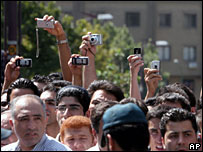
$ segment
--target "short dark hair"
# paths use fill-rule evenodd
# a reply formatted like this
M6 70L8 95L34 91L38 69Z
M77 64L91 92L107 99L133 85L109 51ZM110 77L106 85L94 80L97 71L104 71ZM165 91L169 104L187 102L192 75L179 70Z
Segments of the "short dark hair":
M173 84L168 84L170 85L167 85L163 87L160 88L156 95L156 96L160 96L166 93L172 93L170 92L178 93L183 96L187 99L189 100L189 98L187 94L186 94L184 90L177 86Z
M117 101L107 100L104 101L106 102L99 101L102 99L96 99L98 100L98 104L96 104L95 108L94 106L91 112L90 118L92 127L96 131L97 135L99 133L99 129L100 121L101 120L104 113L107 109L118 103Z
M63 80L63 76L61 72L53 72L51 73L47 76L49 80L50 81L59 80Z
M72 85L72 83L68 81L64 80L53 80L52 83L55 87L59 89L64 87L67 86Z
M154 105L158 105L166 102L177 103L177 102L180 103L180 104L182 108L187 110L190 111L191 111L191 108L188 100L183 96L179 94L174 92L169 92L171 93L166 93L162 95L157 97L156 102L157 103Z
M124 124L117 126L112 127L104 131L104 136L101 138L105 138L102 140L106 139L104 143L108 142L108 140L106 136L108 134L112 135L111 136L124 151L147 151L148 149L149 139L150 135L149 137L148 125L145 123L136 123L132 124Z
M37 87L31 80L24 78L20 78L18 79L12 83L11 84L8 90L7 95L7 102L10 102L10 97L12 90L17 89L15 88L24 89L31 89L34 93L35 95L40 96L40 93Z
M89 86L87 90L89 91L87 92L89 92L91 99L95 91L100 90L104 90L108 93L114 95L116 97L117 101L121 101L124 97L124 93L123 92L119 87L112 83L106 80L94 80Z
M31 81L33 82L44 83L46 84L48 81L48 79L45 75L35 74Z
M84 116L89 107L90 102L90 98L88 93L86 89L84 88L83 87L70 85L71 86L67 86L62 88L58 91L56 95L57 105L58 107L58 103L59 105L61 99L63 98L61 97L75 97L82 106L83 108Z
M172 85L174 85L180 88L185 91L186 94L188 95L189 99L188 99L190 103L191 108L192 107L195 107L196 103L196 98L193 92L189 87L184 84L177 82Z
M145 117L148 111L148 109L144 102L144 101L134 98L130 97L129 98L125 98L120 101L120 104L133 103L137 104L140 109L144 112L145 115Z
M157 97L155 95L154 97L150 97L145 100L146 107L147 106L153 106L151 107L155 106L156 100Z
M59 90L59 88L55 87L54 84L50 82L51 83L49 83L43 87L43 91L41 92L49 91L57 93Z
M187 120L191 121L192 126L195 131L196 134L197 132L197 125L196 121L195 116L194 114L184 109L180 108L173 108L171 109L166 113L162 116L160 124L160 128L162 137L164 137L164 136L166 132L166 126L169 121L178 122L184 121Z
M146 116L147 121L148 121L153 118L156 118L161 119L161 117L162 117L164 113L168 112L172 107L171 107L164 105L160 105L156 106L149 110Z

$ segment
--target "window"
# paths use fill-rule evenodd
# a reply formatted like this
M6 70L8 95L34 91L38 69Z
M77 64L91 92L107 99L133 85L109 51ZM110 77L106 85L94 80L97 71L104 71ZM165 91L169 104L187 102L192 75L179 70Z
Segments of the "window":
M192 46L185 46L183 50L183 59L186 61L195 61L196 59L196 47Z
M162 61L166 61L170 60L170 46L160 46L157 48L158 50L159 59Z
M127 12L126 15L126 23L127 27L139 27L140 25L140 13L136 12Z
M159 19L160 22L159 23L160 27L170 27L171 25L171 14L160 14L160 21Z
M183 84L190 88L193 92L195 88L195 81L190 79L184 79L183 82Z
M184 17L185 21L184 26L187 28L196 28L197 24L197 15L195 14L184 14Z

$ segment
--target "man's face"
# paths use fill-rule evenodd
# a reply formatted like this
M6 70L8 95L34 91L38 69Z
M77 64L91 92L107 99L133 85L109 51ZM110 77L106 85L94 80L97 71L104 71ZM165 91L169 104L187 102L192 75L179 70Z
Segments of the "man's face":
M41 139L43 135L45 132L46 124L45 115L43 111L42 105L35 99L27 97L21 99L16 103L15 112L15 117L13 122L12 122L16 135L18 138L20 142L21 149L31 150Z
M56 122L56 100L55 102L56 93L53 91L47 91L49 90L45 91L40 95L40 97L46 105L46 110L48 119L48 123L47 123L48 125Z
M17 88L15 89L13 89L10 95L10 101L19 96L27 94L33 94L34 96L34 92L30 89L25 88L27 89Z
M107 91L102 90L98 90L96 91L95 91L91 99L88 111L89 111L89 112L91 116L91 111L95 106L96 105L95 102L97 99L106 99L116 101L117 100L115 96L106 92Z
M150 145L151 151L162 151L164 150L162 144L161 139L161 135L160 131L159 126L160 119L158 118L153 118L149 120L148 123L148 127L150 135Z
M186 121L177 122L169 121L166 125L166 132L164 136L163 143L164 144L167 151L176 151L183 150L188 151L189 149L189 144L192 143L197 143L197 136L194 129L193 130L192 124L190 120L184 120Z
M17 141L17 138L13 130L12 129L10 124L9 121L11 118L11 114L7 112L6 112L2 114L1 115L1 128L4 128L12 131L11 137L10 135L7 139L1 140L1 147Z
M66 119L71 116L77 115L81 115L84 116L83 108L82 106L75 97L62 97L60 102L59 103L57 110L57 121L60 127L61 125L65 119Z
M66 145L72 149L74 151L84 151L92 147L93 145L94 147L94 142L93 135L91 133L89 128L85 126L84 126L80 128L69 128L65 130L64 135L64 140L63 138L62 143Z

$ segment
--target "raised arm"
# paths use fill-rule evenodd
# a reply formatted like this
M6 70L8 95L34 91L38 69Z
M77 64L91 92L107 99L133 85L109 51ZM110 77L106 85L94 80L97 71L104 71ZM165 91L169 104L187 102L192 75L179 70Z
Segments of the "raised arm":
M66 34L63 29L62 25L58 22L60 21L55 20L54 25L54 29L44 28L44 30L48 31L48 32L56 37L56 39L59 43L58 42L59 58L60 64L64 80L70 81L71 83L72 79L72 74L69 67L68 68L67 64L71 56L71 50L69 46L69 44L70 43L63 41L67 39ZM54 18L55 17L46 15L42 18L46 21L48 21L54 19ZM60 43L61 42L63 43Z
M145 97L145 100L149 98L149 97L153 97L155 93L158 86L159 81L162 80L162 76L155 73L159 71L155 69L146 68L145 67L144 72L145 77L144 77L147 88L147 93Z
M19 59L23 59L23 57L16 56L15 58L11 58L11 59L6 65L4 73L5 77L4 75L4 82L2 88L2 92L7 89L8 89L11 83L13 82L19 77L20 73L20 68L18 65L16 68L16 60Z
M75 85L82 86L82 65L73 65L72 62L72 58L74 57L78 57L81 55L77 54L73 54L70 59L68 63L69 68L70 68L72 75L72 84Z
M88 34L82 37L82 43L79 48L80 48L81 55L84 56L88 56L89 58L89 64L85 66L84 67L84 74L83 87L87 89L91 82L94 82L92 81L97 80L95 65L96 46L90 44L89 38L89 34L91 34L91 32L88 32Z
M130 97L137 98L135 99L140 99L141 101L141 96L138 83L137 79L138 73L140 69L140 67L144 65L144 61L140 59L142 58L134 55L129 55L127 59L128 59L130 70Z

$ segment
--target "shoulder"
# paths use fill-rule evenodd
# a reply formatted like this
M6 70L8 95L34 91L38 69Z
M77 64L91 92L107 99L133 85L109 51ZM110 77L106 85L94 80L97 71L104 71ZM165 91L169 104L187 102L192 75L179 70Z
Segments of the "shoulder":
M16 151L17 146L17 142L16 142L9 144L5 146L1 147L1 151Z
M53 151L53 150L56 151L58 150L63 151L72 151L70 148L56 140L56 139L47 135L47 139L44 146L46 147L46 150Z

